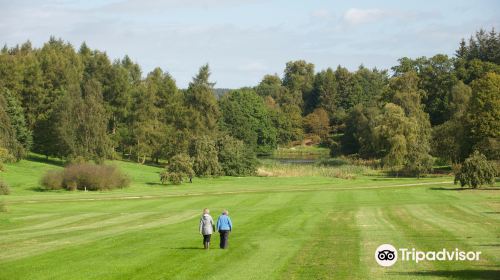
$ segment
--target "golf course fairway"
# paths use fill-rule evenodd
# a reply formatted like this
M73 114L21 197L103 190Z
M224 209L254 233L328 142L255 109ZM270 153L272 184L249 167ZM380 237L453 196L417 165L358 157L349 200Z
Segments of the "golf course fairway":
M195 179L190 183L175 186L159 184L159 168L124 162L115 162L133 181L127 189L104 192L41 191L39 181L46 170L61 168L54 164L31 160L23 160L18 163L6 165L6 172L0 174L0 178L11 186L11 194L0 198L7 211L0 213L0 279L308 279L500 279L500 195L497 189L461 190L452 184L453 178L445 176L422 178L391 178L380 175L362 176L350 180L324 177L228 177ZM385 242L395 247L429 251L450 250L481 251L480 261L399 261L390 267L379 266L374 257L375 249ZM209 208L215 220L223 209L228 209L234 228L229 237L229 249L218 249L219 236L214 233L210 250L203 250L202 238L197 230L202 208Z

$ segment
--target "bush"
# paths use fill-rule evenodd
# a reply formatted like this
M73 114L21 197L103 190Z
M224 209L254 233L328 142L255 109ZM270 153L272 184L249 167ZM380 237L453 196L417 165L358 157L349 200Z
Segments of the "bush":
M475 151L472 155L467 158L464 162L458 169L455 173L455 184L459 181L462 187L467 185L473 188L476 188L487 184L491 185L494 183L496 175L496 170L494 166L489 162L485 156L477 151Z
M53 170L51 170L46 173L44 177L42 178L41 183L47 190L54 190L61 189L63 188L64 172Z
M186 154L181 153L171 158L168 164L165 169L160 175L160 179L163 184L169 181L173 184L181 184L185 178L191 179L194 175L193 166L193 162L191 158Z
M56 189L77 190L87 190L91 191L102 190L108 190L126 187L129 185L130 181L117 167L106 165L97 165L86 163L74 164L67 167L61 171L49 171L42 179L42 185L47 189L52 190Z
M197 176L218 176L221 172L221 168L218 159L218 155L216 145L216 141L208 136L202 136L194 139L189 148L189 154L193 160L193 170Z
M10 193L10 189L9 187L5 182L1 181L0 182L0 195L9 195Z
M4 171L4 167L3 163L8 162L10 162L14 160L13 156L11 155L7 149L0 147L0 172L3 171Z

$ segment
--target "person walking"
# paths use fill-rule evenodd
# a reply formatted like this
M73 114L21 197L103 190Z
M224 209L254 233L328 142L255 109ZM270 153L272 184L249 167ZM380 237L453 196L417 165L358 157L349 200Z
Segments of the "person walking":
M228 245L228 240L229 234L232 230L232 223L227 210L224 210L217 220L217 230L219 231L220 235L220 248L222 249L226 249Z
M204 249L209 249L211 236L215 228L214 222L212 217L210 216L208 207L203 210L203 214L200 220L199 227L199 233L203 235L203 239Z

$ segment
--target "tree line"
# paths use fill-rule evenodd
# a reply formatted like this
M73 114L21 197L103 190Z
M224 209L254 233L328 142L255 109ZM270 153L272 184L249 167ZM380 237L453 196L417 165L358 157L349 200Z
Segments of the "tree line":
M20 160L30 151L71 161L92 160L98 162L112 158L129 158L141 163L175 159L182 163L187 160L197 176L251 174L256 166L255 156L269 154L280 145L299 143L305 139L330 147L332 155L346 154L360 157L381 159L384 166L393 171L417 176L430 170L436 157L451 163L460 163L476 150L493 160L499 160L500 114L500 35L492 29L489 33L481 29L467 41L461 41L454 57L438 54L432 57L403 58L390 70L369 69L361 65L355 72L340 66L315 72L315 65L302 60L287 62L282 77L276 74L264 76L259 85L232 90L216 90L207 64L201 67L186 89L178 89L174 77L159 67L143 76L140 66L128 57L111 61L105 52L90 49L84 42L77 51L70 43L53 37L40 48L34 48L29 42L9 48L5 46L0 52L0 161Z

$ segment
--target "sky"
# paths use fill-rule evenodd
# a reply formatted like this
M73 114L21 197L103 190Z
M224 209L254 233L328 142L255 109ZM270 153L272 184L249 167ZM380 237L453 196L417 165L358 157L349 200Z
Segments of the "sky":
M370 68L387 69L397 64L398 57L409 57L432 56L439 53L453 56L461 38L467 38L480 28L500 30L500 0L467 0L399 1L295 0L109 0L47 0L43 1L25 0L0 0L0 43L11 47L29 40L38 48L52 36L68 41L77 49L85 41L89 47L106 52L112 60L128 55L141 66L144 76L156 67L160 67L172 75L181 89L186 87L201 65L209 63L213 80L218 88L232 88L257 85L265 74L282 74L287 61L303 59L314 64L316 71L341 65L355 71L361 64Z

